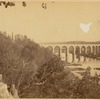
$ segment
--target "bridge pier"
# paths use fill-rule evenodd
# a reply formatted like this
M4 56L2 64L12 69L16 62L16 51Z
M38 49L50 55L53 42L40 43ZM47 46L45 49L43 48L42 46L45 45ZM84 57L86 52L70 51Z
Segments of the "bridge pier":
M84 62L85 59L84 56L80 56L80 62Z
M79 58L78 60L76 53L74 56L74 61L75 63L79 62Z

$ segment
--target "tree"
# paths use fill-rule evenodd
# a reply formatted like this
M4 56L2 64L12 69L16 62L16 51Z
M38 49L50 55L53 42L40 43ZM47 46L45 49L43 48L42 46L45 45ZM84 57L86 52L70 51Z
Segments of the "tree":
M25 38L24 40L21 40L19 37L20 41L15 40L14 42L9 38L6 36L2 34L0 34L1 35L0 40L0 48L1 46L0 54L1 52L0 61L0 72L3 74L4 78L4 82L11 86L11 84L15 84L15 86L17 89L18 93L20 97L26 96L26 92L28 91L28 97L31 92L32 92L31 89L35 88L36 90L36 92L32 93L36 95L36 96L37 90L36 88L43 85L49 81L47 80L50 80L52 75L57 72L62 72L63 66L60 59L55 56L47 49L40 47L37 43L33 42L29 39Z

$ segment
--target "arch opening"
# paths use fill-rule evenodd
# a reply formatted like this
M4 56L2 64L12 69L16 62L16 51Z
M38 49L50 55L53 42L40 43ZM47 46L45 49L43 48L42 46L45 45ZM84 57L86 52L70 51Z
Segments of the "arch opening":
M58 56L60 59L60 47L58 46L57 45L54 49L54 54Z
M61 58L63 61L67 61L67 48L68 47L64 46L62 48L61 54Z
M74 48L75 47L71 46L69 48L69 54L71 54L71 58L70 58L72 63L73 61L74 63Z
M90 55L91 53L91 47L89 45L87 48L87 54Z
M53 47L51 46L49 46L47 47L49 51L53 53Z
M71 46L69 48L69 53L74 54L74 48L75 47Z
M81 47L77 46L76 45L75 50L76 60L77 58L79 62L80 58L80 48Z
M86 56L86 50L85 46L82 46L81 48L81 52L80 55L83 63L86 59L85 54Z
M95 55L96 55L96 47L94 46L92 46L92 52L93 50L92 54Z
M85 50L86 52L85 46L82 46L81 49L81 55L84 56L85 54Z
M96 46L96 54L99 56L98 54L100 54L100 46Z

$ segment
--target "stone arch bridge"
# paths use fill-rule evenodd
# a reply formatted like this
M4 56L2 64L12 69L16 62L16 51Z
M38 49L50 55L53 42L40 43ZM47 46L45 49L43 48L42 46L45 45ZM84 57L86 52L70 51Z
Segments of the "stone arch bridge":
M99 59L100 53L100 42L87 42L81 41L83 42L75 41L73 42L57 42L53 43L55 42L49 43L40 43L40 46L42 46L47 48L52 52L59 57L64 61L69 62L82 62L92 60L96 58L94 57L98 57Z

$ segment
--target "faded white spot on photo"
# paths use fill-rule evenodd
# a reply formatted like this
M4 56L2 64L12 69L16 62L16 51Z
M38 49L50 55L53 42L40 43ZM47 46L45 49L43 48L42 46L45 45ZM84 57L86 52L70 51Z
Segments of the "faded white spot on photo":
M88 33L89 29L90 31L90 26L93 24L91 23L86 24L80 23L80 28L81 28L83 32Z

